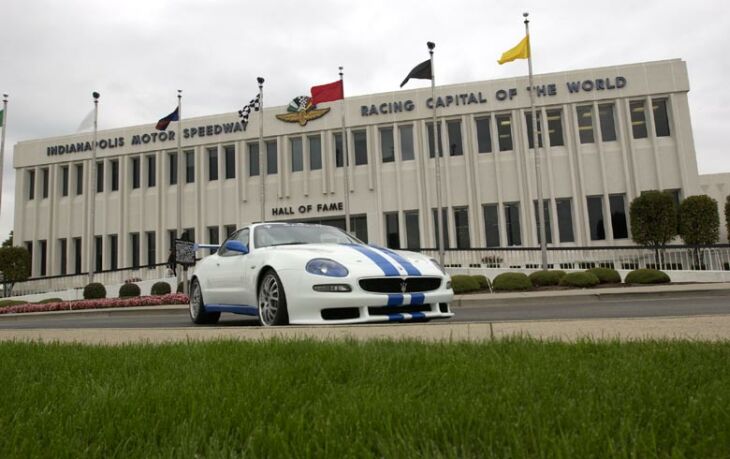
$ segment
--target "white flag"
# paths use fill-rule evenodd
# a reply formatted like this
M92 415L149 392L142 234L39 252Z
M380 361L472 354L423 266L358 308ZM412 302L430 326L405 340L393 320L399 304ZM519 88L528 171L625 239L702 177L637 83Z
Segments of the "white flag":
M93 129L94 115L94 109L92 109L86 116L82 121L77 129L76 133L77 132L87 131Z

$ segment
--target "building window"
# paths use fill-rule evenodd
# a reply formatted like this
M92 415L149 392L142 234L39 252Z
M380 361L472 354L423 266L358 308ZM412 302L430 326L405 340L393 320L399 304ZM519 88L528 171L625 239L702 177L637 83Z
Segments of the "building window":
M108 236L109 240L110 258L110 269L115 271L118 267L118 236L115 234Z
M235 179L236 175L236 168L235 149L235 145L227 145L223 147L224 152L225 164L225 179Z
M532 112L525 112L526 125L527 127L528 145L530 149L534 148L533 126L532 121ZM542 134L541 121L541 112L536 110L537 116L537 125L538 141L538 145L541 149L543 146Z
M190 242L194 242L195 240L195 229L193 228L185 228L180 239Z
M546 110L547 122L550 144L552 147L557 146L564 146L564 142L562 122L562 111L559 109Z
M576 113L577 117L580 142L582 144L594 143L595 141L593 127L593 114L591 105L576 106Z
M444 207L442 210L442 225L444 230L443 243L443 248L449 248L449 239L448 216L448 208ZM432 211L432 217L434 228L434 233L435 237L434 242L436 247L440 246L439 245L439 229L437 217L437 209L433 208Z
M103 161L98 161L96 169L96 192L101 194L104 190L104 165Z
M512 132L511 128L512 124L510 115L507 114L503 115L496 115L497 131L500 151L509 151L513 149Z
M301 137L290 138L291 154L291 171L296 172L303 171L303 146Z
M207 148L209 181L218 181L218 151L217 147Z
M30 277L34 276L33 275L33 268L34 264L33 255L33 242L31 241L27 241L24 243L25 247L29 254L29 257L31 261L31 272Z
M28 173L28 197L29 201L34 199L35 191L35 171L33 170L29 170Z
M383 163L394 162L395 153L394 152L394 143L393 128L379 128L380 137L381 155Z
M335 153L335 167L343 167L344 162L343 161L342 137L341 133L334 133Z
M463 155L463 148L461 130L461 120L451 120L447 122L447 129L449 141L449 151L451 156L458 156Z
M560 241L561 243L570 242L574 242L573 222L572 215L572 202L571 198L560 198L556 200L559 235Z
M153 230L145 233L146 234L147 252L147 267L153 267L156 263L156 234Z
M226 225L225 224L224 229L226 235L226 239L230 237L235 231L236 229L236 225Z
M95 272L100 272L103 268L103 240L102 236L95 236L94 240L95 250Z
M500 247L499 219L498 204L487 204L483 206L485 231L486 235L486 247Z
M603 216L603 200L602 196L589 196L587 199L588 214L591 240L605 240L605 232Z
M249 176L257 176L260 174L259 159L259 147L258 143L247 143L248 148L249 160Z
M609 204L611 215L611 222L614 239L628 239L628 233L626 213L625 202L625 194L615 194L609 196Z
M277 145L276 141L266 141L267 165L267 175L272 175L278 173L278 164L277 149Z
M76 195L82 195L83 193L83 164L78 164L75 166L76 174Z
M42 197L43 199L47 199L49 195L49 169L47 168L43 168L42 170L41 168L42 178Z
M42 277L47 275L47 240L38 240L40 256L40 268L39 275Z
M667 106L667 99L653 99L652 102L656 137L666 137L670 136L670 131Z
M211 244L219 244L219 230L218 226L212 226L207 228L208 236L208 243ZM210 252L212 254L217 252L217 249L211 249Z
M547 243L552 243L551 219L550 204L550 199L543 199L543 212L545 227L546 239ZM533 209L535 217L537 236L538 243L541 243L540 230L540 226L538 210L538 201L534 199L533 204Z
M398 127L399 131L400 142L401 152L401 160L403 161L414 160L413 125L403 125Z
M645 103L642 99L637 101L630 101L631 122L632 126L633 136L634 139L641 139L647 137L647 130L645 112Z
M353 131L354 145L355 161L355 165L364 165L368 164L367 139L366 131L363 130L359 131Z
M156 187L156 157L153 155L149 155L147 158L147 187Z
M131 159L132 177L132 189L136 189L140 188L141 161L139 157L135 157Z
M61 195L65 197L69 195L69 166L61 166Z
M433 123L427 123L429 154L430 159L435 157L434 148L434 142ZM439 122L437 130L439 156L443 158L443 152L441 146L443 144L442 139L441 124Z
M476 126L477 136L478 153L492 153L491 137L490 118L488 117L483 118L477 118L475 121Z
M137 270L140 266L140 233L130 233L130 243L131 253L132 267Z
M174 250L175 248L175 242L177 238L177 235L176 230L168 230L168 232L169 250Z
M111 168L111 191L118 191L119 187L119 160L110 160Z
M602 139L603 142L616 141L617 139L615 127L614 108L614 103L598 104L599 117Z
M521 231L520 222L519 203L505 203L504 206L505 223L507 239L507 246L521 246Z
M59 271L60 275L67 275L67 239L59 239L59 249L60 269Z
M679 209L679 207L681 200L681 190L679 189L665 189L667 190L662 190L666 193L670 194L673 200L676 209Z
M308 136L309 148L309 160L310 170L322 170L321 139L320 135L314 136Z
M74 263L74 274L80 274L82 270L82 241L80 237L75 237L77 238L73 238Z
M194 158L194 150L184 151L185 167L186 179L186 183L191 184L189 183L194 183L195 179L195 167Z
M470 237L468 215L468 207L463 207L459 208L453 208L456 234L456 247L459 249L466 249L470 248Z
M420 249L421 246L420 241L420 235L419 214L418 210L413 210L409 211L405 211L404 214L406 230L406 244L408 249Z
M177 157L177 153L168 153L169 173L169 185L176 185L177 183L178 170Z
M398 217L398 212L392 212L390 213L385 213L386 233L386 243L387 247L394 249L400 249L400 237Z
M367 221L366 215L362 215L358 216L352 216L350 220L351 224L351 230L357 238L366 243L368 242Z

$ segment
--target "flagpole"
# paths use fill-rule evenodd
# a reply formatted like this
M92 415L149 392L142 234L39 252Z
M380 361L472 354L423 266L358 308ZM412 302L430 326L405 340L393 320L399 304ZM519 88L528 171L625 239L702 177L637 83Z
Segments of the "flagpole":
M88 262L88 283L92 283L94 279L95 269L94 262L94 253L96 249L95 244L95 200L97 178L97 141L98 119L98 103L100 94L95 91L92 94L94 101L93 141L92 144L92 158L90 170L91 182L88 192L90 198L89 209L89 239Z
M432 115L433 139L435 158L436 195L437 199L437 226L439 236L437 242L439 257L439 263L444 266L444 233L442 213L442 200L441 189L440 166L440 146L437 133L438 131L436 110L435 87L434 52L435 43L431 42L427 42L427 46L429 50L431 65L431 80L432 102L433 110Z
M7 110L8 94L3 94L3 103L2 118L0 121L2 121L2 130L0 144L0 209L1 209L2 197L2 181L3 175L4 153L5 138L6 134L7 114Z
M526 31L528 51L529 89L531 106L532 127L536 180L538 207L537 211L539 226L542 270L548 270L546 243L546 231L544 217L543 192L542 187L540 150L538 139L537 122L533 78L531 45L529 37L529 13L525 12L523 14Z
M344 172L344 196L345 222L345 228L347 233L349 234L351 230L349 196L349 157L347 145L348 143L346 137L346 120L345 109L344 90L343 67L339 66L339 72L340 80L342 83L343 98L341 100L341 117L342 125L341 132Z
M182 90L178 89L177 92L178 104L177 108L178 120L177 145L176 161L177 163L177 175L176 179L177 183L176 204L176 238L182 238L182 207L184 187L183 186L183 172L184 164L181 144L182 134L182 101ZM182 281L182 270L174 269L177 273L177 278L176 280L178 284ZM173 250L176 250L173 242Z
M264 149L265 147L263 139L263 110L264 106L263 101L263 84L265 80L261 77L257 77L257 80L259 88L259 113L260 111L259 120L259 167L261 178L260 198L261 204L261 222L265 222L266 218L265 207L265 177L268 172L268 164L263 161L268 157L264 153ZM264 166L266 163L266 171Z

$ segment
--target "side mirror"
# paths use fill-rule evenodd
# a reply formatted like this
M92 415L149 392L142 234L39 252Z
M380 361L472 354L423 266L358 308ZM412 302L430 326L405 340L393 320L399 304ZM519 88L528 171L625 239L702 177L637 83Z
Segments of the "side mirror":
M240 254L245 254L249 253L249 251L247 247L243 242L236 240L230 240L225 243L225 248L232 251L242 253Z

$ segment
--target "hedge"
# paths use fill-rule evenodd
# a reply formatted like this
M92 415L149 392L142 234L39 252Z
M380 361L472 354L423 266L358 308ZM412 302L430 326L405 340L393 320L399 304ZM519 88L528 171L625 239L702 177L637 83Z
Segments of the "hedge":
M564 286L583 288L592 287L599 284L600 282L599 278L594 274L588 271L583 272L574 272L566 274L560 281L559 285Z
M451 277L452 285L455 294L459 294L479 290L480 288L479 283L474 277L466 275L454 275Z
M105 287L100 283L93 282L87 285L86 285L84 289L83 294L84 299L99 299L106 298L107 293Z
M479 285L479 289L482 290L488 290L490 287L490 282L488 278L486 276L482 275L472 275L471 277L476 280Z
M29 303L27 301L19 300L0 300L0 308L5 307L7 307L25 304Z
M595 275L599 280L601 284L621 283L621 277L619 273L615 269L607 268L593 268L586 271Z
M565 271L557 270L542 270L540 271L536 271L529 275L529 278L533 286L537 287L544 286L549 286L558 285L562 277L566 275Z
M651 269L640 269L629 272L626 276L625 283L630 284L648 284L669 283L670 279L668 275L662 271Z
M528 290L532 288L532 284L528 276L522 273L510 272L506 273L503 273L495 277L493 281L493 288L497 291L517 291Z
M51 298L48 298L35 302L35 304L45 304L61 302L63 301L63 299L55 297Z
M137 284L133 283L125 283L120 287L119 292L119 297L122 298L137 297L141 295L141 289Z
M163 295L171 293L171 287L169 283L161 281L154 283L151 288L151 294L154 295Z

